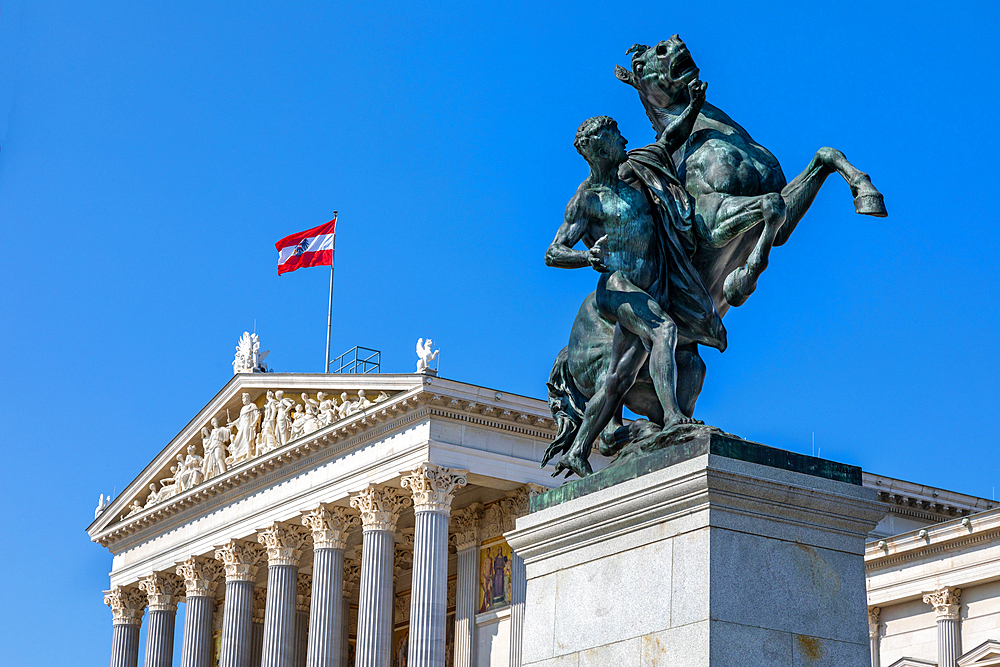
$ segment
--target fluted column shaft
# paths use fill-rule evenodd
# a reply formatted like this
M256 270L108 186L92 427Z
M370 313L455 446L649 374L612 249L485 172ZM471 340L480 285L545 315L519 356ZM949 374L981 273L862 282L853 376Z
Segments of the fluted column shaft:
M408 652L408 665L414 667L445 667L445 646L447 594L447 547L449 515L440 511L415 511L414 558L412 573L409 645Z
M363 531L355 667L390 667L392 655L394 554L395 528L401 510L412 502L395 488L379 488L370 484L365 490L351 498L351 505L361 512Z
M267 601L265 611L264 630L261 667L293 667L295 652L295 634L296 592L298 569L297 565L269 564L268 569Z
M307 656L307 640L309 620L309 612L301 609L296 611L295 620L295 654L293 660L294 667L305 667Z
M393 530L370 529L366 527L363 533L363 544L360 580L358 622L356 642L356 667L390 667L392 652L393 602L394 534Z
M112 654L110 663L111 667L137 667L138 659L140 625L136 624L120 623L113 626Z
M176 606L172 609L150 609L148 613L147 637L144 663L145 667L171 667L173 663L173 652L176 618Z
M510 667L521 667L521 650L523 641L526 586L526 573L524 559L512 552L511 573L512 580L511 591L510 632L509 663Z
M923 596L923 601L933 606L935 611L937 624L938 667L957 667L957 661L961 654L960 613L960 589L945 587Z
M255 622L252 624L251 635L250 658L250 667L261 667L264 627L263 621L259 623Z
M215 603L214 597L206 596L188 596L186 602L185 619L182 644L181 667L210 667L212 660L212 638L213 632L212 625Z
M408 667L444 667L447 601L447 574L449 521L454 490L466 485L466 471L443 468L430 463L424 463L402 480L402 486L412 489L415 520L408 654Z
M342 651L343 576L344 548L316 548L314 552L313 573L307 656L307 667L338 667Z
M250 659L254 582L243 580L227 580L225 590L225 605L223 611L223 627L219 667L251 667Z
M457 552L456 621L454 651L454 667L473 667L474 663L476 605L478 592L479 546L478 542L472 542Z
M266 547L268 558L268 576L261 667L293 667L295 655L295 620L298 586L298 568L304 536L302 527L274 525L258 534L258 541Z

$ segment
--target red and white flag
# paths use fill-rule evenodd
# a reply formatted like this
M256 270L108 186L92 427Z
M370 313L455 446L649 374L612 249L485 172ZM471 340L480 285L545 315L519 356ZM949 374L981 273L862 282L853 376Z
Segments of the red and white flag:
M335 233L337 219L336 215L331 221L309 230L287 236L275 244L279 253L278 268L278 275L293 271L299 268L332 265Z

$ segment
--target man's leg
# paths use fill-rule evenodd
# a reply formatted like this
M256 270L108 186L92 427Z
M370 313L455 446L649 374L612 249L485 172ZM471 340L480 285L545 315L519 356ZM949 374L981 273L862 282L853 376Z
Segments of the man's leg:
M582 477L593 472L588 460L593 445L599 434L615 415L622 404L625 395L632 386L638 373L647 357L647 352L640 338L616 324L612 345L611 355L608 372L592 398L587 403L583 420L570 449L556 465L555 475L564 470L572 471Z

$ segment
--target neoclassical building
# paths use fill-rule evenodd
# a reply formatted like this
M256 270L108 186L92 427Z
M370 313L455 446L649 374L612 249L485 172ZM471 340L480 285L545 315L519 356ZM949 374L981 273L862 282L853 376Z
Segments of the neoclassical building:
M528 509L529 496L553 480L537 463L556 430L545 402L427 375L257 373L237 373L117 498L102 508L88 531L92 540L109 549L114 558L105 603L112 609L112 667L138 665L140 625L146 623L143 665L161 667L173 664L178 604L184 603L180 664L186 667L392 665L518 665L525 586L523 564L502 537Z
M866 547L865 562L869 609L869 624L873 667L983 667L1000 665L1000 506L997 502L866 473L864 484L878 490L880 499L888 504L889 514L874 531Z
M301 374L242 372L236 375L111 503L103 507L87 532L114 555L106 601L112 612L112 667L136 667L141 652L145 666L223 667L482 667L519 666L525 592L524 566L502 537L527 510L530 496L556 483L537 463L557 430L546 402L423 374ZM994 501L865 473L862 484L878 491L889 512L872 533L865 555L873 667L1000 667L1000 505ZM174 655L175 631L183 633L179 656ZM146 623L146 646L139 647L140 626ZM178 604L184 604L183 625L177 621Z

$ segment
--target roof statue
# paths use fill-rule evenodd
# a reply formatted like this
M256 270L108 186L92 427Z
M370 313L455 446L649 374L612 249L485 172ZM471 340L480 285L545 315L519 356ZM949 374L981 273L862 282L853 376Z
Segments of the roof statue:
M707 371L698 346L726 350L727 340L722 318L749 298L768 263L770 249L785 244L828 176L837 172L850 186L857 214L886 217L882 195L874 188L868 175L854 167L838 149L820 148L803 171L788 183L776 158L725 113L706 101L706 86L685 43L676 35L653 46L633 45L630 71L617 65L616 78L635 88L655 132L655 142L629 152L614 120L605 116L588 119L579 127L574 144L591 169L566 208L565 218L545 256L546 265L562 268L591 268L598 272L597 290L585 299L572 326L568 346L558 354L548 382L550 407L559 425L559 434L543 456L543 465L560 454L555 471L586 476L592 472L588 459L594 444L604 456L617 456L616 463L688 439L709 428L692 416ZM626 426L621 418L623 405L642 417ZM585 251L573 248L582 241Z
M433 343L432 339L428 338L425 342L421 337L416 344L416 352L418 359L416 370L417 373L436 375L438 371L430 367L430 362L434 360L438 355L440 350L431 351L431 347Z
M109 505L111 500L109 495L106 500L103 492L99 497L99 501L97 506L95 509L94 519L98 518L105 508Z
M260 340L256 333L250 333L245 331L241 337L237 346L234 361L232 362L234 374L268 372L268 367L263 363L270 351L260 352Z

